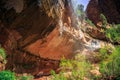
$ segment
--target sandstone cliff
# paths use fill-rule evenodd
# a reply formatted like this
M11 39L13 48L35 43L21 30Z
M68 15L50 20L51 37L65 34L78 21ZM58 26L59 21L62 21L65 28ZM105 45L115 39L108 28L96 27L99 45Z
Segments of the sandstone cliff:
M60 71L56 69L59 67L59 60L64 57L66 58L70 58L74 56L76 52L77 53L84 51L88 52L83 45L83 41L79 39L82 34L83 33L79 33L79 30L76 24L77 24L75 16L73 12L74 11L72 7L72 0L1 0L0 3L0 44L6 49L7 57L8 63L7 61L6 69L10 69L18 73L22 73L24 72L31 73L34 75L39 74L39 76L44 75L49 75L51 69L58 71ZM114 1L114 3L110 2L113 0L99 0L100 1L96 2L97 0L91 0L88 6L87 13L89 18L96 24L100 19L99 20L99 15L101 12L106 15L110 23L111 22L119 23L120 18L119 17L119 11L120 13L119 7L119 3L117 3L117 0ZM96 36L100 36L103 34L101 34L97 35L95 31L94 30L95 34L92 34ZM106 5L107 1L110 3ZM108 12L106 12L106 7L108 10ZM110 5L113 4L112 8ZM86 40L89 41L89 38ZM114 13L114 15L111 14Z
M6 69L10 69L16 72L21 73L26 72L31 73L34 75L40 72L41 70L42 76L45 72L45 76L47 71L49 75L50 70L58 67L59 61L55 61L55 60L59 60L64 56L69 59L73 54L74 51L73 48L76 43L75 43L71 41L72 37L69 36L64 34L60 35L60 27L61 23L58 21L62 20L62 26L64 23L68 25L72 25L73 24L71 20L72 14L73 9L72 8L71 0L23 0L1 0L0 5L0 44L6 49L7 57L8 63L7 61ZM28 69L24 68L25 65L33 65ZM42 58L46 58L45 60ZM32 68L32 70L29 69ZM46 64L46 69L45 67ZM52 67L49 66L51 65Z
M87 10L87 15L90 20L91 20L97 25L98 22L101 21L100 16L100 14L104 14L106 17L109 23L118 23L116 24L120 23L120 1L118 0L90 0L89 4L88 4L87 8L86 12Z

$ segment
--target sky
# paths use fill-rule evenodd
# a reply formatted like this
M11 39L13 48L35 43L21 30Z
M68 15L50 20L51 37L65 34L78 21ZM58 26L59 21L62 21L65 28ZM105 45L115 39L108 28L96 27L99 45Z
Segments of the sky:
M84 10L86 10L86 8L90 0L76 0L77 4L83 4L84 6Z

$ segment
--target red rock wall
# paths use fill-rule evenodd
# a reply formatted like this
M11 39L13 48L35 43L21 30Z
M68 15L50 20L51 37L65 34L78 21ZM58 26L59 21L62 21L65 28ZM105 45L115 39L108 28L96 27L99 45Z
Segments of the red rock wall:
M72 9L71 5L68 5L68 1L66 0L61 0L62 2L63 3L59 4L59 0L55 3L48 3L52 1L50 0L44 0L43 3L46 2L48 2L44 5L40 6L36 0L24 0L24 5L23 10L17 11L15 10L19 10L15 7L17 6L9 5L9 6L14 8L7 9L3 6L0 5L0 9L2 9L0 18L1 22L0 31L0 43L6 50L7 55L7 59L8 61L6 65L6 69L10 69L15 71L19 73L21 73L25 72L35 74L39 73L39 70L46 74L48 72L50 73L50 70L58 67L59 62L55 63L56 61L49 62L50 59L55 60L59 60L64 57L63 56L67 58L71 58L73 55L74 50L73 50L76 43L75 44L72 40L71 42L72 37L64 33L63 36L60 36L58 22L60 14L56 14L58 13L56 9L60 10L63 4L64 6L63 15L62 20L63 18L63 23L70 25L70 19L68 22L68 17L71 18L72 13ZM33 63L34 68L32 70L23 68L23 65L32 64L34 61L35 65ZM42 58L46 58L49 60L38 59L34 57L36 56ZM56 5L57 3L59 6L55 8L52 7ZM16 5L17 4L17 0L14 0ZM47 70L48 70L47 72L43 72ZM39 61L43 61L44 62L39 62ZM7 5L6 1L5 4ZM31 54L31 56L28 55ZM52 66L52 67L49 66L53 65ZM42 70L45 69L47 69L46 70ZM8 1L9 4L9 0ZM2 27L3 25L3 29Z
M1 18L2 22L2 23L4 26L5 31L3 30L1 34L0 32L0 35L2 35L0 39L2 46L7 50L5 51L9 54L15 54L14 50L23 50L32 54L35 55L39 56L43 58L47 58L51 59L60 60L64 55L66 58L70 58L72 55L74 51L73 50L74 43L70 41L71 37L71 36L65 34L62 36L60 36L59 29L58 21L59 21L60 14L57 14L57 9L61 11L62 8L63 14L62 19L64 24L65 23L71 27L72 21L71 19L72 15L72 6L71 1L64 0L61 2L58 1L58 2L52 4L51 1L43 1L42 3L46 2L44 5L40 6L37 2L32 0L28 1L24 0L24 5L23 10L20 11L22 12L17 13L16 9L17 7L13 5L9 5L9 0L8 1L6 4L7 5L14 8L8 9L4 8L6 13L3 12L4 16L4 18ZM7 36L3 37L4 31ZM59 6L55 8L56 4L60 5ZM17 0L13 3L17 4ZM48 8L48 12L47 10Z
M88 5L87 8L87 10L86 10L88 18L94 22L96 24L98 23L96 22L102 21L100 19L100 15L101 13L105 15L109 23L118 23L116 24L120 23L120 1L118 0L91 0Z

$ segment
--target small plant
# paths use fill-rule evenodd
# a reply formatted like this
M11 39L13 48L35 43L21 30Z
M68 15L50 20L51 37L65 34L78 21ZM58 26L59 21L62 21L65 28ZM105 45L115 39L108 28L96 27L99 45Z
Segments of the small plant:
M0 72L0 80L16 80L15 74L14 73L10 71L4 71L6 70Z
M6 55L4 49L0 47L0 70L4 70L5 69L5 65L7 61L6 60Z
M0 47L0 57L1 55L3 59L6 59L6 54L4 49Z
M88 19L85 21L93 27L96 27L92 22L91 20Z
M33 80L34 78L34 77L30 75L25 75L27 76L21 76L17 79L20 80Z
M100 17L102 21L103 27L105 30L108 23L106 17L102 14L100 14Z

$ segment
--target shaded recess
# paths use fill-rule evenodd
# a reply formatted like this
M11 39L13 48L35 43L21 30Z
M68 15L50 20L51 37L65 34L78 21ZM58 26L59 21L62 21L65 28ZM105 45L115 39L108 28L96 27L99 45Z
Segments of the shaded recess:
M6 69L9 69L18 73L31 73L31 74L39 76L44 75L49 75L51 70L53 69L57 71L57 70L59 66L59 61L64 55L66 58L70 58L72 56L74 43L68 40L71 39L68 35L63 35L61 38L59 32L59 27L58 22L60 18L59 17L61 16L60 12L63 11L63 15L61 19L63 20L63 22L68 24L69 25L70 25L67 19L69 17L71 18L72 13L71 0L23 0L1 0L0 3L0 44L5 48L7 55L7 59L8 61L6 65Z

